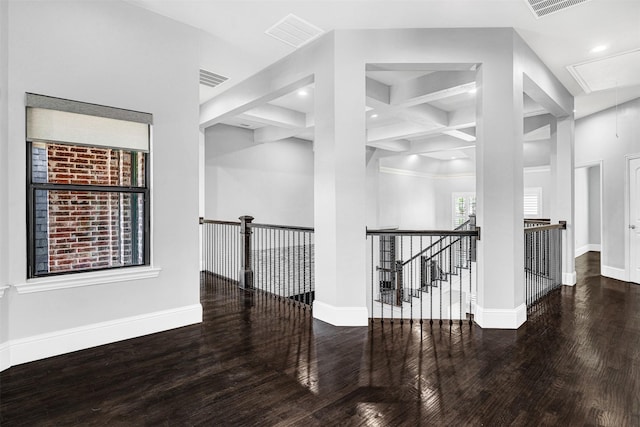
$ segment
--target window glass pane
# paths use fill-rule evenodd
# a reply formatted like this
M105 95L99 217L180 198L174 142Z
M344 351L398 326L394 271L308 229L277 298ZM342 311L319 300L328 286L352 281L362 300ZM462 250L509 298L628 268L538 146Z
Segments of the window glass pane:
M57 191L37 190L35 203L36 215L36 274L41 274L88 270L135 265L142 265L144 261L144 195L140 193Z
M145 187L145 155L134 151L130 151L99 147L90 147L51 143L32 143L32 179L34 183L49 183L83 185L123 186Z

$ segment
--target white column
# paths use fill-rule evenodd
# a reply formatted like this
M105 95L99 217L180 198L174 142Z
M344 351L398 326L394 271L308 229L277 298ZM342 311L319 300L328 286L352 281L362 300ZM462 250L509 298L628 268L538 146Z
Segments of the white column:
M562 284L571 286L576 285L575 259L574 220L574 187L575 181L574 134L574 120L573 115L551 121L551 181L552 185L551 204L551 219L553 224L559 221L567 221L567 228L563 236Z
M526 319L526 306L524 296L524 258L523 213L523 105L522 76L515 77L510 48L505 45L501 59L479 67L477 78L477 146L476 173L477 221L481 229L481 239L478 243L478 297L474 319L483 328L517 329Z
M8 284L8 256L9 250L8 227L8 146L9 142L8 123L8 2L1 2L0 7L0 287L4 286ZM2 342L2 335L0 335L0 342Z
M366 166L365 161L365 84L364 65L359 65L352 60L347 48L339 46L336 34L335 53L316 71L315 80L314 198L315 251L315 270L316 290L313 311L314 317L332 324L342 326L365 326L368 322L368 313L366 307L366 294L365 185Z

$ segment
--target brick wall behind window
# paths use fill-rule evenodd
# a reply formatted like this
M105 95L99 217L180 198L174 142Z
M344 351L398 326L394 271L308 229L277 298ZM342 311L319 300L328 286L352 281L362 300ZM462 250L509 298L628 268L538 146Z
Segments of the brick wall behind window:
M49 272L101 268L132 264L132 235L131 202L128 195L121 197L120 193L92 192L50 191L48 196L49 210L48 214L49 230ZM114 185L128 186L131 182L131 157L130 153L112 149L49 144L47 152L48 164L48 182L53 183L71 184Z

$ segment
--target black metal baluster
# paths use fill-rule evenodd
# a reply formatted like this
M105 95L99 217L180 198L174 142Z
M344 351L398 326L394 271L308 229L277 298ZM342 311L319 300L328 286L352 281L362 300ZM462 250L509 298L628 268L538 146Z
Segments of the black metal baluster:
M306 289L307 287L307 276L306 272L307 258L307 250L306 237L307 233L303 231L303 263L302 267L303 271L303 283L302 290ZM302 291L299 287L298 292Z
M443 240L441 240L440 247L438 254L438 269L437 273L438 277L439 301L439 324L441 327L443 323L442 314L442 294L443 286L441 270L442 270L441 266L443 265L442 254L442 245Z
M472 326L472 315L473 309L472 305L473 297L473 287L472 283L473 273L473 266L472 257L470 255L469 259L469 326ZM473 244L472 240L476 237L470 237L468 243L469 241L469 255L473 249ZM461 289L462 287L462 281L461 283Z
M414 323L413 322L413 310L414 278L414 261L411 261L410 266L410 276L411 274L410 283L409 297L410 301L410 324ZM413 255L413 236L409 236L409 240L410 251L409 256L412 257Z
M453 323L452 306L452 295L453 287L452 289L453 275L453 257L452 259L453 251L453 237L449 237L450 242L448 246L448 253L449 273L448 271L449 279L449 321L450 327Z
M458 271L459 275L458 279L459 287L459 326L462 326L463 320L462 321L463 309L463 303L462 298L463 294L462 287L463 273L462 264L462 260L460 260L460 266L456 267ZM460 256L461 258L464 250L463 246L465 241L464 238L461 238L457 241L459 249Z
M431 267L431 261L432 263L431 256L427 260L427 264L426 266L428 274L427 273L428 281L428 288L430 296L430 326L434 325L433 324L433 286L432 286L434 278L432 272L433 274L433 270ZM432 248L433 246L433 236L430 236L429 243L429 247Z
M420 324L422 327L424 318L423 313L423 295L424 293L422 288L424 284L422 282L423 277L422 276L422 272L424 268L422 264L422 258L419 257L418 260L420 260L419 268L420 276L419 284L420 288L419 292L420 310ZM423 249L423 236L421 235L419 239L420 243L420 253L422 253Z

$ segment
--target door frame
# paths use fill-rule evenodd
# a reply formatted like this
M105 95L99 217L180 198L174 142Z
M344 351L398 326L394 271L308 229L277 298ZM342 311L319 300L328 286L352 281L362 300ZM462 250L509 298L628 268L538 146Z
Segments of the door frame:
M634 153L625 155L625 197L624 213L625 221L624 225L625 229L624 231L625 241L625 281L630 282L631 280L631 251L630 244L631 246L630 234L628 231L628 227L630 223L630 211L631 205L630 200L631 196L630 175L631 169L630 164L632 160L640 159L640 153Z
M595 161L583 163L574 166L574 174L576 169L581 168L599 167L599 174L600 196L599 204L600 218L600 271L602 275L604 265L604 258L603 254L605 250L605 243L606 243L604 231L604 196L605 192L604 179L604 160L598 160ZM575 224L575 210L574 213L572 224ZM575 186L574 188L574 200L575 198ZM637 156L640 157L640 152ZM575 252L575 246L574 248L574 254Z

